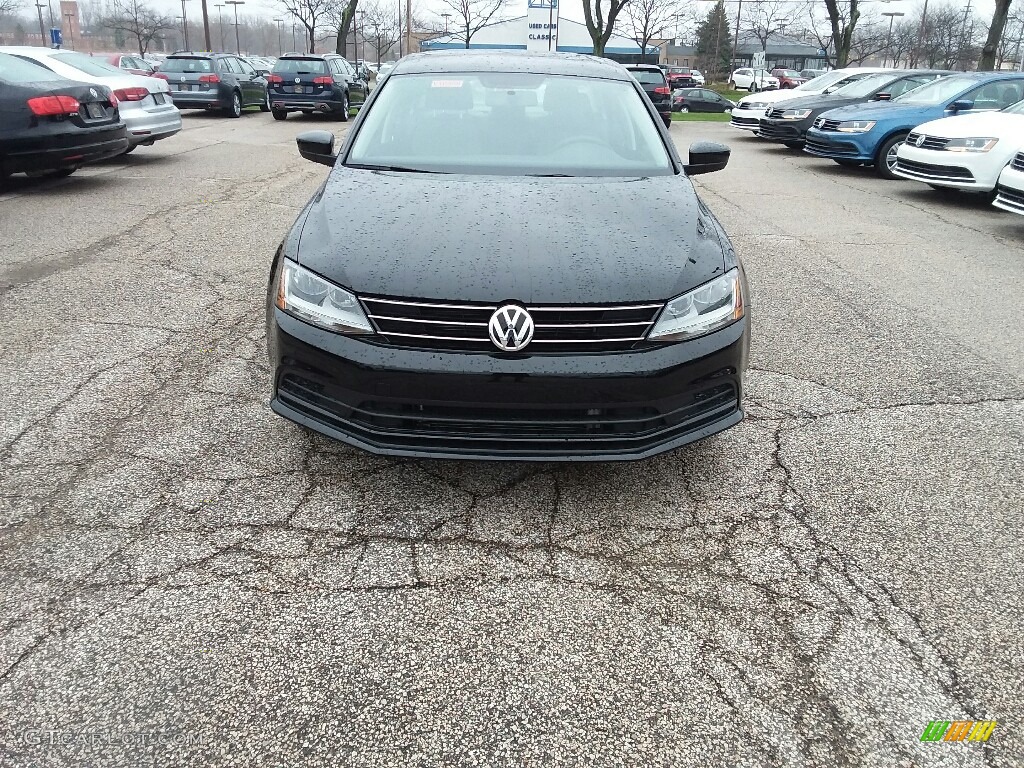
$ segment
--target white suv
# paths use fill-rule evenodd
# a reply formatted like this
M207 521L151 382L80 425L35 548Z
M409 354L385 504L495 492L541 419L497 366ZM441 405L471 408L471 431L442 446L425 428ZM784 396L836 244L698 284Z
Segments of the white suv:
M733 72L730 78L730 85L735 90L747 90L753 93L760 90L779 89L779 81L766 70L755 70L751 68L742 68Z

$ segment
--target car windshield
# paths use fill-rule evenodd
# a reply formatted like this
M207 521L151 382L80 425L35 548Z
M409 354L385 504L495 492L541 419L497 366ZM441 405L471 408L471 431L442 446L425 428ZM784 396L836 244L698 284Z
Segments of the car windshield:
M501 175L628 176L668 175L674 173L670 157L641 94L627 81L539 74L487 72L397 75L389 79L367 112L345 163L349 165L440 172Z
M303 58L290 58L288 59L279 59L273 69L273 73L284 74L321 74L326 73L327 69L326 63L323 59Z
M0 53L0 80L9 83L30 83L62 80L60 76L42 66L5 53Z
M1008 114L1024 115L1024 101L1020 101L1008 107L1001 111Z
M794 70L783 70L778 73L782 76L792 78L797 78L801 77L800 73Z
M880 74L870 75L854 82L843 86L832 92L835 95L845 98L862 98L870 95L880 88L884 87L896 79L891 73L881 73Z
M104 77L113 74L124 75L123 71L102 60L79 53L62 51L53 55L55 59L91 76Z
M184 57L180 58L168 58L160 68L160 72L195 73L208 73L212 71L211 60L203 58Z
M978 85L982 82L976 78L961 77L951 76L952 77L941 78L913 90L895 99L894 102L927 105L936 105L956 96L973 85Z

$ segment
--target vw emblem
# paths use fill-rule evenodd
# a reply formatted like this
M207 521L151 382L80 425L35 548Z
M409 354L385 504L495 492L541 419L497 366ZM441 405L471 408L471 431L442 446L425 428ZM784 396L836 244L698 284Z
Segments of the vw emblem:
M187 77L183 76L180 79L181 84L186 82L186 78Z
M918 136L915 142L915 146L922 147L926 139L924 134Z
M301 83L301 78L297 77L293 80L297 84Z
M511 304L501 305L492 315L488 325L490 339L498 349L508 352L514 352L522 350L530 343L533 338L535 328L533 320L527 310L517 305Z
M98 93L95 88L90 88L90 95L94 98L98 98Z

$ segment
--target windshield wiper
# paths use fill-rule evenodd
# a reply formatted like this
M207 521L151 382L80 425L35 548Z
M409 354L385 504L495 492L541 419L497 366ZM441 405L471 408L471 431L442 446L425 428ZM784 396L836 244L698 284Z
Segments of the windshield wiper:
M392 165L356 164L347 164L347 167L370 170L416 173L438 174L442 174L447 172L424 169L414 168Z

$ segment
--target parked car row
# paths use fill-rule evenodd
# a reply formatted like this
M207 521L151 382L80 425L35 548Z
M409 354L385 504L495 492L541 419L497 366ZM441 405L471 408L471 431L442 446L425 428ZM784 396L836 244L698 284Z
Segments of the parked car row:
M1024 215L1024 72L963 73L939 70L883 70L849 69L831 71L784 94L761 94L745 97L737 104L730 122L733 127L752 131L762 138L847 166L872 166L881 178L915 180L931 187L983 194L1001 209Z
M142 145L150 145L181 131L181 116L171 99L166 84L157 79L130 74L105 61L75 52L34 47L1 47L0 52L0 180L18 172L33 176L49 174L68 175L83 165L130 152Z

